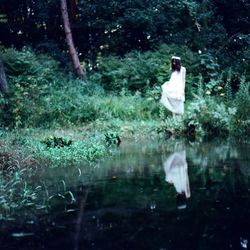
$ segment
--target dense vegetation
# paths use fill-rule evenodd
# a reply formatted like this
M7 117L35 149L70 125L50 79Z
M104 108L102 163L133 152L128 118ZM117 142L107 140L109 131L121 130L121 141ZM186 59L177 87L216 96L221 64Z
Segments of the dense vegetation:
M235 75L232 69L225 71L219 71L220 65L212 61L205 64L202 60L208 60L208 55L198 55L190 50L186 46L180 47L163 45L157 50L150 52L131 52L121 59L115 56L103 57L97 60L99 70L89 73L89 80L85 82L76 79L71 75L61 72L59 65L53 58L42 54L37 55L30 49L25 48L20 51L13 49L3 49L0 56L4 62L9 84L9 96L1 99L1 123L3 127L16 128L24 127L29 128L35 127L46 128L52 128L78 126L98 120L108 121L113 119L128 120L159 120L158 130L168 130L183 133L193 126L197 133L227 134L231 133L244 135L248 134L250 101L249 96L249 83L244 75ZM161 93L161 84L170 77L168 57L177 50L185 56L183 61L190 71L187 79L186 96L187 98L185 116L172 119L168 112L158 103ZM211 70L202 67L202 63ZM185 62L185 57L190 58Z

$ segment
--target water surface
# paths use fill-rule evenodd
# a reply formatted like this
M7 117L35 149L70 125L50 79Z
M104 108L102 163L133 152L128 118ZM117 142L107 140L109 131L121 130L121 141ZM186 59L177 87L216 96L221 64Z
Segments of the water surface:
M193 249L248 249L250 237L250 193L249 144L241 144L226 140L220 140L200 143L183 141L167 140L169 141L143 141L121 144L114 157L106 159L95 166L83 166L79 169L71 167L64 169L48 169L41 171L36 181L45 187L51 195L46 210L29 208L23 209L14 216L14 220L2 220L0 232L0 249L103 249L107 250L118 249L155 249L160 250ZM41 200L44 199L41 190Z

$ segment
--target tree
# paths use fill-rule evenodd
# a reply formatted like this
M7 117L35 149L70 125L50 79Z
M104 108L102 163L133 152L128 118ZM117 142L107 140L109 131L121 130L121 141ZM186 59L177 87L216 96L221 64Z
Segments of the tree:
M8 87L5 73L3 64L1 58L0 60L0 93L1 91L3 95L6 95L8 91ZM6 22L7 20L6 21L6 16L1 14L0 15L0 23L2 22Z
M5 73L3 64L1 60L0 61L0 90L4 96L5 95L6 95L8 91L8 87Z
M65 33L69 51L71 59L73 64L74 70L76 72L77 76L83 79L86 78L86 70L81 67L80 62L78 57L77 52L74 45L71 29L69 19L68 13L67 4L66 0L61 0L61 11L63 20L64 28Z

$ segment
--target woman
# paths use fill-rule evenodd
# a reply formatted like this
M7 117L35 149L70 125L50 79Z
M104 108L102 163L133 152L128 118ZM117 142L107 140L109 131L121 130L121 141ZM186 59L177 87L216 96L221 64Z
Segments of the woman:
M177 194L176 199L177 197L177 205L178 209L182 209L187 207L186 202L187 198L190 198L191 195L189 183L188 171L187 169L188 167L186 159L186 152L187 151L178 149L168 157L167 158L163 164L164 166L165 175L165 179L168 183L173 184L176 190Z
M185 67L181 67L181 58L179 57L173 56L172 58L171 65L172 73L169 81L164 83L162 86L162 96L160 102L169 110L173 113L173 117L176 114L183 114L184 112L185 90L185 83L186 71Z

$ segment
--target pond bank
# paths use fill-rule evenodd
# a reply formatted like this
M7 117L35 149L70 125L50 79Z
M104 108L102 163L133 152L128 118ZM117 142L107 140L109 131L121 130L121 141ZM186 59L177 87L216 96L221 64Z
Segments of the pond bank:
M1 153L7 157L8 159L13 157L20 162L20 158L35 158L37 161L44 162L51 160L55 167L58 165L62 166L69 161L85 163L97 162L101 158L111 153L109 149L112 144L117 144L126 140L136 140L140 138L154 138L159 136L157 129L159 125L159 121L138 121L128 122L116 119L109 122L98 120L92 123L86 124L82 127L50 129L21 129L10 131L10 132L2 130L0 135Z

